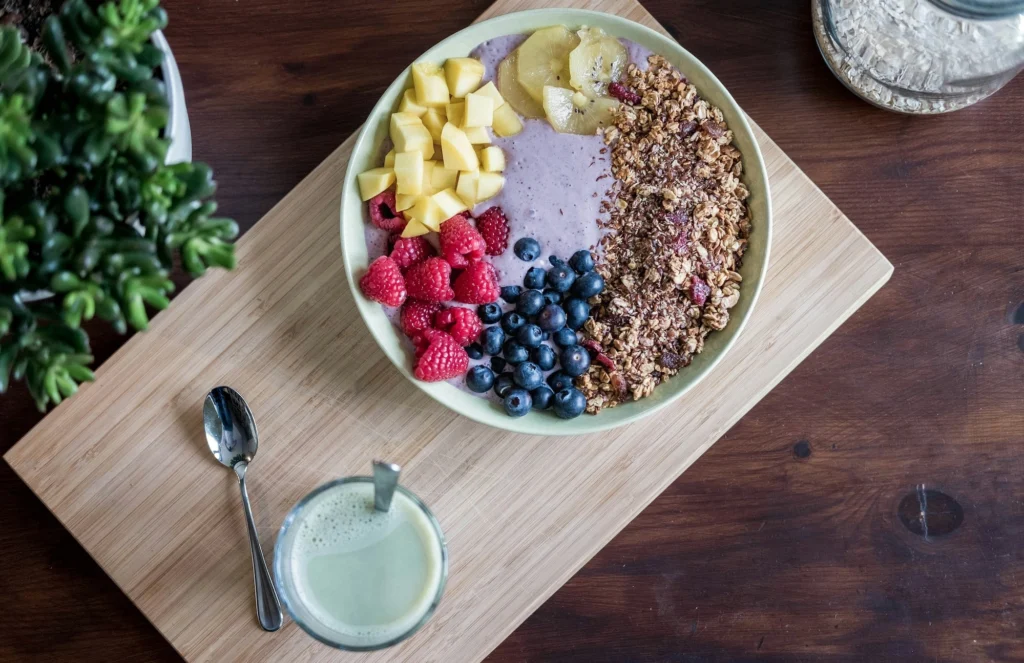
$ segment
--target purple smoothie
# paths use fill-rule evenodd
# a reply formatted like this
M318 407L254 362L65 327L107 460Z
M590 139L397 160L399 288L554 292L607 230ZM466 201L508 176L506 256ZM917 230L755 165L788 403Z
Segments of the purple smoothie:
M501 284L520 284L527 270L533 265L548 266L547 256L557 255L566 259L579 249L595 247L602 234L597 221L602 215L600 204L613 180L603 139L598 136L582 136L558 133L544 118L522 118L524 129L518 135L506 138L494 137L494 143L504 151L506 159L505 186L498 195L476 206L473 211L478 213L492 206L500 206L508 219L510 228L509 251L492 259ZM484 42L470 54L485 65L485 80L493 80L499 63L525 40L525 35L509 35ZM542 246L542 257L533 264L518 260L511 248L521 237L534 237Z
M619 41L625 46L628 56L630 62L636 64L640 70L647 70L648 66L648 57L654 53L649 49L628 39L620 39Z
M494 137L492 142L504 151L506 160L504 188L498 195L474 207L472 212L476 215L493 206L501 206L508 220L510 228L509 248L502 256L488 257L496 269L500 285L520 285L528 269L533 266L549 267L548 256L555 255L566 259L581 248L595 249L603 233L598 222L604 215L600 205L614 181L603 137L560 134L544 118L521 118L524 130L516 136L506 138ZM485 65L484 81L494 80L499 63L526 39L526 35L508 35L483 42L470 54ZM387 233L367 222L364 229L370 261L387 252ZM529 263L518 259L511 248L521 237L534 237L542 247L541 258ZM646 69L649 50L628 40L621 40L626 47L631 61ZM384 307L387 317L398 327L398 309ZM448 381L453 385L467 392L464 376ZM481 360L470 360L470 366L490 363L486 356ZM497 398L492 391L485 394L474 394L498 402ZM437 236L432 232L427 239L437 246ZM381 164L387 149L381 149L378 160ZM515 308L499 299L504 310ZM405 339L411 355L413 345Z

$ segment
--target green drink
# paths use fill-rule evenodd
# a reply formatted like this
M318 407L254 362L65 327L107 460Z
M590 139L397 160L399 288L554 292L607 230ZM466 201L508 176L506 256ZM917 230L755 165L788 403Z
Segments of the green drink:
M394 645L415 632L430 616L440 599L447 575L447 555L444 539L436 519L420 500L399 485L388 512L374 510L374 486L370 477L353 477L326 484L303 499L287 516L276 543L274 566L276 582L284 606L295 621L310 634L329 645L351 650L370 650Z

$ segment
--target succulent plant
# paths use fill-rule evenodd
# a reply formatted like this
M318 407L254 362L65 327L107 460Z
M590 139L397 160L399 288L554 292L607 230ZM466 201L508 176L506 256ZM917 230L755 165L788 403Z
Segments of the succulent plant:
M231 241L239 232L235 221L217 217L211 168L201 163L164 164L170 142L163 132L169 115L165 85L157 73L163 55L149 38L167 22L158 0L114 0L99 5L82 0L69 0L45 22L42 34L43 53L30 50L16 27L0 27L0 394L15 381L24 380L40 411L74 394L81 382L93 379L89 341L81 323L96 316L120 331L147 329L150 309L165 309L174 286L169 277L176 258L192 276L201 276L208 267L233 268L235 260ZM52 293L52 297L33 298L40 290Z

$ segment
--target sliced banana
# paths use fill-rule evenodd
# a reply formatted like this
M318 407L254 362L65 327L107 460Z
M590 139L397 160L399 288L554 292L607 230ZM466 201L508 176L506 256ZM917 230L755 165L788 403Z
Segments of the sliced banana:
M518 49L515 50L500 63L497 74L497 87L503 98L521 115L526 117L539 118L544 117L545 113L542 105L530 95L520 83L518 79Z
M615 111L620 104L617 100L609 98L592 98L579 91L553 86L544 86L543 91L543 106L548 120L554 129L558 132L585 135L593 135L599 127L608 126L614 122Z
M519 48L518 64L519 82L528 93L537 101L543 103L545 86L568 88L570 75L568 62L570 52L580 44L580 38L565 27L560 25L541 29L533 33Z
M615 38L608 35L599 28L583 28L578 33L581 42L569 55L570 86L593 98L606 95L609 83L619 80L623 76L628 60L628 54L624 46Z

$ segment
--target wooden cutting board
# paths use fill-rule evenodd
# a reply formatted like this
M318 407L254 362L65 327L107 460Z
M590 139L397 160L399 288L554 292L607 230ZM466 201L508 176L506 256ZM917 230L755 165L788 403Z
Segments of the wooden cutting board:
M239 269L210 275L188 287L144 334L136 335L98 371L98 379L47 417L5 456L7 461L186 660L479 661L658 495L889 278L893 267L761 130L754 126L769 172L776 222L769 272L761 298L739 342L713 372L675 404L641 422L611 432L584 437L541 438L506 434L452 414L406 382L385 358L363 326L344 281L339 248L339 191L352 139L345 142L239 241ZM219 383L237 386L252 405L261 432L261 450L249 476L261 540L269 557L278 528L290 506L316 485L338 476L368 473L371 458L383 457L405 466L404 482L434 509L449 539L451 564L447 595L425 629L397 648L368 655L345 654L316 643L290 622L277 634L262 633L254 618L250 561L236 483L230 473L215 464L206 450L200 417L204 393ZM578 0L568 4L614 13L661 29L635 0ZM483 17L548 5L548 0L499 0Z

